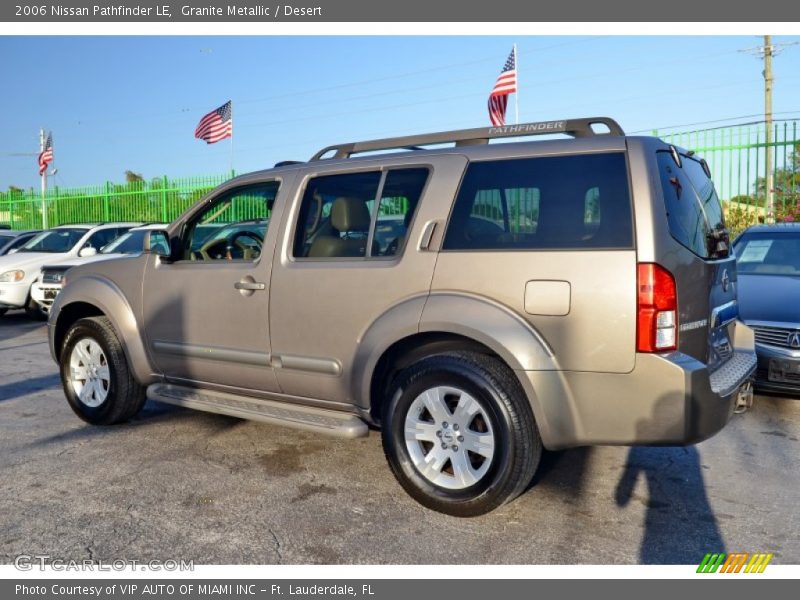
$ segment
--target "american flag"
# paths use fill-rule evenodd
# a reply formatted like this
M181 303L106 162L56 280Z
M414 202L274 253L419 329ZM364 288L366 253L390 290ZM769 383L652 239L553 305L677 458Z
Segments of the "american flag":
M500 126L505 125L505 117L508 99L509 94L517 92L516 54L515 56L516 47L514 47L509 55L489 97L488 106L490 120L493 126Z
M195 133L195 137L205 141L209 144L215 143L226 138L232 137L232 102L228 100L225 104L203 116L196 128Z
M38 155L39 175L43 175L45 172L48 166L53 160L52 133L49 133L45 143L43 151Z

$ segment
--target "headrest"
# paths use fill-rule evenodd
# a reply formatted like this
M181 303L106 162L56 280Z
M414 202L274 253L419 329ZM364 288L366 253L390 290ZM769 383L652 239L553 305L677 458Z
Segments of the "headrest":
M341 232L354 231L369 231L371 221L371 217L366 203L362 200L357 198L343 197L339 197L332 204L330 221L332 226L337 230Z

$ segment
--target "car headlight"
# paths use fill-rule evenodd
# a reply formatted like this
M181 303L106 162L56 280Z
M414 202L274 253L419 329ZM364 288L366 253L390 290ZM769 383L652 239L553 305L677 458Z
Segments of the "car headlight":
M24 271L20 270L12 270L0 274L0 283L18 282L22 280L25 275Z

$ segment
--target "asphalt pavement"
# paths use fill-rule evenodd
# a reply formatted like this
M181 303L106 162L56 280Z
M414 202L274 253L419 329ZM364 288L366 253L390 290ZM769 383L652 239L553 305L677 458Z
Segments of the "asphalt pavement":
M104 428L86 425L73 414L63 396L56 368L48 353L45 325L14 311L0 318L0 562L9 564L20 554L45 554L65 560L194 560L196 564L441 564L524 564L699 563L706 552L773 552L772 564L800 564L800 520L797 509L800 487L800 400L757 395L753 411L736 417L719 435L696 446L669 448L596 447L546 453L532 487L520 498L486 516L465 520L434 513L415 503L396 483L384 459L378 431L358 440L343 440L150 402L132 423Z

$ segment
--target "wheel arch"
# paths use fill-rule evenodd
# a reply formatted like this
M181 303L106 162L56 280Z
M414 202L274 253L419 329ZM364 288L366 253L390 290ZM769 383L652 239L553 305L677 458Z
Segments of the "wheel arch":
M142 385L150 383L156 379L139 330L138 322L130 305L122 292L113 282L98 276L80 277L80 286L75 285L77 280L70 282L59 294L51 310L50 324L50 347L53 358L58 364L62 344L68 330L74 323L83 318L101 316L108 318L119 338L129 366L136 380Z
M386 399L386 393L397 374L414 363L426 357L447 352L472 351L502 360L500 356L490 348L473 339L447 331L431 331L416 333L398 340L385 349L376 363L370 378L369 396L370 400L369 409L371 420L377 424L381 422L381 413Z
M543 434L547 432L546 415L524 372L532 370L550 370L556 368L555 357L544 339L530 324L504 305L474 295L458 293L440 293L420 300L420 307L413 300L393 308L391 318L376 321L363 338L355 365L357 369L354 375L354 397L358 399L360 407L374 424L380 424L383 405L389 387L395 375L403 368L424 357L441 352L460 351L474 351L494 357L514 372L531 405L534 416ZM415 314L420 318L411 327L407 319L403 328L396 325Z

